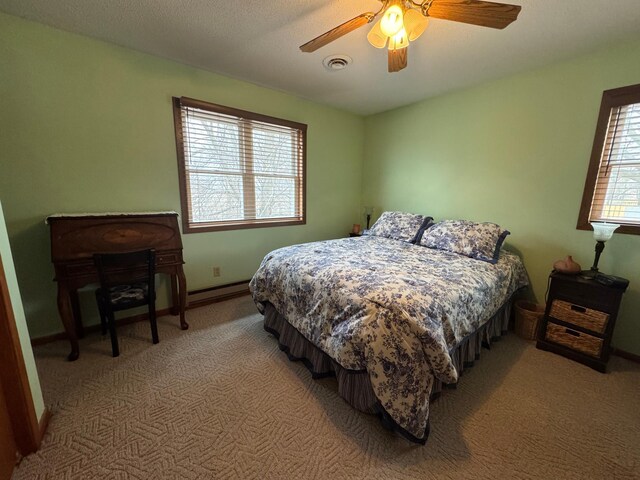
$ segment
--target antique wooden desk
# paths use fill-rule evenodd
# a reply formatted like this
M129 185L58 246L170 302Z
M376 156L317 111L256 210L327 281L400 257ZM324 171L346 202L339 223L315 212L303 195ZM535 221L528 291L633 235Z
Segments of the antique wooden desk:
M156 272L171 275L172 308L170 312L174 315L180 314L180 325L183 330L189 328L185 319L186 297L186 281L183 270L182 242L176 212L162 212L158 213L51 215L46 220L50 227L52 256L58 288L57 302L60 316L71 345L71 352L68 357L71 362L79 357L78 338L83 336L83 330L77 292L79 288L98 281L97 274L92 257L94 253L106 253L134 251L153 247L156 251Z

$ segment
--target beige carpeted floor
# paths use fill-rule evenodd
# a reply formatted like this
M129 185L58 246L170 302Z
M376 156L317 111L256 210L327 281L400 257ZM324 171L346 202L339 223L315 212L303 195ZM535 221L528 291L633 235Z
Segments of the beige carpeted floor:
M147 322L120 329L121 357L111 359L109 339L96 334L81 341L81 358L73 364L63 361L69 345L60 342L35 349L46 402L54 414L40 452L25 458L13 477L17 479L162 479L291 478L444 479L523 478L567 479L640 478L640 366L614 357L606 375L539 349L512 334L497 343L462 378L457 390L446 391L432 406L432 432L426 446L413 445L382 428L377 418L356 412L335 393L335 379L312 380L304 365L289 362L273 337L267 334L249 296L187 312L192 329L182 332L173 316L160 319L160 344L152 346Z

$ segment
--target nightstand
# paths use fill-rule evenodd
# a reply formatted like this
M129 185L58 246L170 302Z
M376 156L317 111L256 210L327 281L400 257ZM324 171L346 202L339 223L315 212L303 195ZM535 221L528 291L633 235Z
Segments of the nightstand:
M610 345L621 300L626 287L605 286L592 279L584 279L577 275L569 275L553 272L550 276L550 287L544 317L539 326L537 339L537 348L553 352L582 363L604 373L610 352Z
M349 235L349 237L360 237L363 235L360 233L356 233L350 232Z

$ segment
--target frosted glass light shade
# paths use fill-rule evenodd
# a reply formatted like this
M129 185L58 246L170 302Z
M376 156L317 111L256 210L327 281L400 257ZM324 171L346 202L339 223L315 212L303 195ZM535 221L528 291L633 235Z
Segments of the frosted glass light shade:
M620 225L612 223L602 222L590 222L591 226L593 227L594 237L595 240L605 242L609 240L612 236L614 232Z
M384 13L380 21L382 31L386 36L391 37L398 33L403 27L403 13L402 8L398 5L393 4Z
M405 48L409 45L409 41L405 29L403 28L395 35L389 39L389 50L396 50L400 49Z
M407 11L404 15L404 27L408 35L408 40L413 41L420 37L427 27L429 22L427 17L426 17L417 11L412 9Z
M379 20L370 31L367 36L369 43L376 48L381 49L385 47L387 43L388 37L382 32L380 24L381 24L381 20Z

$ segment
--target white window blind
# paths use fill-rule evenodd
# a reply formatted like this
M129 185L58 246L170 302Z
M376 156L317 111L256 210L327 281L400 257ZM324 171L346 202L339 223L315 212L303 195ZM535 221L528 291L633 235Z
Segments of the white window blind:
M188 99L174 99L174 108L178 108L176 115L176 133L183 188L183 216L187 217L189 230L194 231L209 227L213 229L225 229L258 226L287 225L305 223L304 185L306 125Z
M640 225L640 102L611 108L591 205L589 220L604 221L630 225Z

